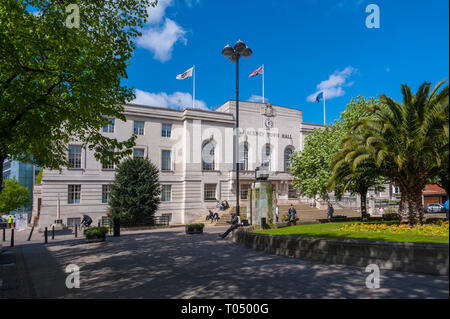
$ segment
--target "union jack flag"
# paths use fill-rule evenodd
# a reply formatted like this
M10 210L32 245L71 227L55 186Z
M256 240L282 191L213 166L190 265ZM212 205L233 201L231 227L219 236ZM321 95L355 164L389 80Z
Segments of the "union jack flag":
M263 66L260 67L249 75L249 77L253 77L258 75L259 74L263 74L264 70Z

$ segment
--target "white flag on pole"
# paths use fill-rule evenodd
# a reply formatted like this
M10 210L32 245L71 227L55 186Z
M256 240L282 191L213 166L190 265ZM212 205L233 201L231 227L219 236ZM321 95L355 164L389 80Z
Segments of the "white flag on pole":
M182 74L178 74L176 77L176 79L181 80L185 79L189 77L192 77L193 73L194 67L191 67L191 68L187 70L183 73Z

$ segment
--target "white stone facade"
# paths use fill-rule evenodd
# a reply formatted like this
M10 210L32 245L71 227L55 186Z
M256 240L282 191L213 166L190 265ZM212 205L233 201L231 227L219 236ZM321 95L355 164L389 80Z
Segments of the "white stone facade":
M125 114L127 121L114 120L114 129L104 135L126 141L133 133L135 122L143 122L144 133L137 137L135 149L143 149L145 154L156 166L161 168L160 179L161 185L169 185L168 201L162 201L156 215L171 214L171 224L188 223L206 214L208 208L215 208L218 200L227 200L233 206L235 202L235 176L233 160L235 113L235 101L228 101L215 111L207 111L195 109L178 110L136 105L125 105ZM301 110L250 102L239 102L240 132L239 143L248 149L240 174L241 189L254 182L254 170L264 162L270 169L270 180L276 189L278 203L289 202L289 185L293 178L285 169L285 152L302 150L305 136L322 125L303 123ZM82 148L80 168L66 168L61 171L44 169L41 185L35 195L37 204L37 197L41 198L39 205L34 205L33 215L38 215L39 227L50 226L56 218L57 205L59 193L61 218L65 224L70 223L69 218L80 218L85 213L93 218L95 223L109 212L109 206L101 200L105 195L104 186L112 183L115 173L114 169L103 169L102 164L95 159L93 152ZM69 200L69 190L80 189L80 198L71 204ZM170 164L163 169L162 165L163 151L170 151ZM170 125L170 137L163 136L162 130L163 126ZM246 207L246 199L241 199L241 205ZM241 145L242 157L245 149ZM206 170L202 160L207 162ZM209 147L214 145L214 153ZM215 189L215 197L210 193ZM75 142L69 145L82 145ZM202 147L209 142L206 148Z

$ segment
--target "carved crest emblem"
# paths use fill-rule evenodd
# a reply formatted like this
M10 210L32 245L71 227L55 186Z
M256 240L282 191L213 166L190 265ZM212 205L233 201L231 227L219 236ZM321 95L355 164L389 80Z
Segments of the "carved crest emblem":
M265 116L270 117L274 116L274 113L272 105L269 103L265 105L265 110L264 112Z

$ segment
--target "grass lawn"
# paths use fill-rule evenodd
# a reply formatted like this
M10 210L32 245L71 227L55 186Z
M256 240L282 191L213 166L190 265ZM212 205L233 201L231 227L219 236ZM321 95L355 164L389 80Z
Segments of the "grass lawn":
M371 240L402 242L416 242L449 243L449 236L441 236L418 234L401 234L386 232L357 232L338 230L345 225L350 225L359 223L361 222L337 222L335 223L330 223L307 225L290 226L276 229L262 230L254 230L255 233L281 235L327 238L356 239ZM395 225L395 222L370 222L370 224L382 223Z

